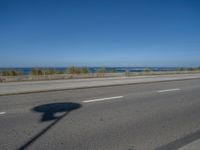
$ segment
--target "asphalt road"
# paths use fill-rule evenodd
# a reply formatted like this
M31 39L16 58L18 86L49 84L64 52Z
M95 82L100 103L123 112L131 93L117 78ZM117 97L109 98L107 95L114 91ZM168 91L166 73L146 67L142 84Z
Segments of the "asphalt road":
M41 149L56 150L154 150L165 150L199 148L200 132L200 79L194 79L192 80L187 80L131 85L125 85L109 87L105 87L48 92L27 94L4 96L0 96L0 150L26 149L37 150Z

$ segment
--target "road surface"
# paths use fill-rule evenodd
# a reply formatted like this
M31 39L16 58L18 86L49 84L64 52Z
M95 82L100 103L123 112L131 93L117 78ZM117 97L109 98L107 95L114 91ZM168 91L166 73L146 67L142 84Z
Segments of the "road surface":
M101 87L71 90L55 91L39 93L13 95L5 96L0 96L0 149L5 150L24 149L37 150L41 149L56 150L148 150L173 150L177 149L182 150L195 149L199 149L200 143L200 79L194 79L190 80L172 81L163 82L113 86L111 87Z

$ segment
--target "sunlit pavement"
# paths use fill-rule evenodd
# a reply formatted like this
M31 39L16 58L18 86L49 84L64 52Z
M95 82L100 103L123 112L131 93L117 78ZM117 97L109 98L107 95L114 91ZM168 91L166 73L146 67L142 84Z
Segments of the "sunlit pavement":
M180 149L182 150L199 148L200 130L200 121L199 117L200 111L200 79L187 80L127 85L69 90L47 92L4 96L0 96L0 149L4 150L17 149L21 150L26 149L36 150L40 149L59 150L67 149L74 150L128 150L171 150Z

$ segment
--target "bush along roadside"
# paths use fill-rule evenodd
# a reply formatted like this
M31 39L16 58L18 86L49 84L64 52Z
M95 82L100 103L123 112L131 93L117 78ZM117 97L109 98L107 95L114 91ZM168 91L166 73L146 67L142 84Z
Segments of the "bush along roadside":
M18 76L22 75L22 72L21 72L17 70L5 70L0 72L0 76Z
M38 75L36 76L41 75L52 75L59 74L63 74L64 72L54 69L49 68L51 69L43 69L37 68L33 68L30 73L30 75L35 75L33 76Z
M86 67L80 67L70 66L72 67L68 67L66 70L66 73L71 74L88 74L89 73L89 69Z

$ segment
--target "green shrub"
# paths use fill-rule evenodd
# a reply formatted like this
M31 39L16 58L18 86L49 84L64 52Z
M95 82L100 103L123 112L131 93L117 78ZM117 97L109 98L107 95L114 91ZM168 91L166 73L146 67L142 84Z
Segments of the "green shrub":
M44 71L42 69L34 68L33 68L30 73L32 75L44 75Z
M106 69L104 68L98 68L96 71L97 77L104 77L105 73L106 73Z
M144 71L146 73L148 73L152 71L150 68L145 68Z
M17 70L16 70L5 70L0 73L2 76L18 76L23 74L19 71Z
M80 74L80 69L74 66L70 66L72 67L67 68L67 73L72 74Z
M185 71L186 69L182 67L181 67L176 70L178 71Z
M96 71L96 73L106 73L106 69L104 68L98 68Z
M79 68L80 73L83 74L88 74L89 73L89 69L86 67L83 67Z
M48 69L43 71L45 75L50 75L59 74L59 71L58 71L54 69Z
M111 68L107 71L111 73L116 73L117 72L115 68Z
M64 74L64 71L59 71L61 70L57 71L58 74Z
M187 71L194 71L195 69L191 67L187 68Z

